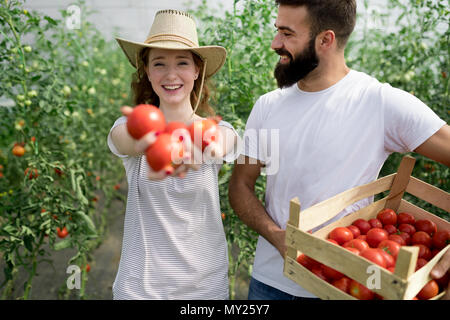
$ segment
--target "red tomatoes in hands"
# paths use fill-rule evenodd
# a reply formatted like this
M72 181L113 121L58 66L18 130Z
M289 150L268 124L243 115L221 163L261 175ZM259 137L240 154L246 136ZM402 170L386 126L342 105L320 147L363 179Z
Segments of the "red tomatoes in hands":
M127 129L129 133L133 138L137 140L141 138L146 134L150 132L160 132L164 131L166 123L165 118L161 110L155 106L146 104L140 104L134 108L131 114L127 118Z
M220 138L220 131L218 126L219 118L215 119L209 119L194 121L189 127L189 131L192 140L195 145L203 151L211 142L219 142Z

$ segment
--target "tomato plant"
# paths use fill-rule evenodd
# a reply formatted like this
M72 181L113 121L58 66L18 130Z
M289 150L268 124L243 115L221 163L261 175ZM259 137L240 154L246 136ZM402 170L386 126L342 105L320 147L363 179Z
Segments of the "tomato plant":
M112 186L120 181L124 176L122 163L112 156L106 143L106 138L113 123L120 116L119 107L128 103L123 95L128 96L129 84L127 79L122 80L120 75L132 69L114 44L108 43L96 28L87 21L83 22L78 30L71 31L66 28L65 19L69 14L63 10L61 21L41 13L23 9L23 1L2 1L0 8L0 24L1 34L0 51L2 71L0 77L0 159L2 177L0 181L0 250L4 277L0 287L2 299L32 298L33 281L37 273L38 265L44 262L52 263L51 252L58 250L73 249L74 255L68 258L68 264L84 265L88 255L102 241L106 227L106 216L113 199L122 197ZM83 276L81 289L76 293L82 299L87 278ZM27 276L23 284L19 276L24 271ZM89 15L89 9L80 4L84 14ZM101 208L94 199L101 199ZM17 285L24 290L14 290Z

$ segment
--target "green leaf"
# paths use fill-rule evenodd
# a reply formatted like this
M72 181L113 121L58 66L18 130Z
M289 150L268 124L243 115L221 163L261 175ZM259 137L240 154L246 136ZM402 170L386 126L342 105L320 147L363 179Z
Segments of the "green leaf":
M83 221L86 227L86 231L87 231L89 235L97 235L97 231L95 225L90 217L83 212L81 211L77 211L76 213Z
M71 240L69 239L65 239L58 242L54 245L54 250L58 251L61 250L71 247Z
M34 251L33 250L33 236L29 235L26 235L24 238L24 245L26 249L30 252Z

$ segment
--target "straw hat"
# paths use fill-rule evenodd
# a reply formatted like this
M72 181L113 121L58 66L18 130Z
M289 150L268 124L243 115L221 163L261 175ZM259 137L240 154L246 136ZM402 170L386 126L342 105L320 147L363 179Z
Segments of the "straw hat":
M189 50L197 54L203 61L206 66L204 69L206 77L210 77L216 73L225 63L226 55L226 49L220 46L199 46L195 21L191 15L185 12L174 10L161 10L156 13L154 20L147 38L144 42L135 42L120 38L116 38L131 64L136 68L138 64L138 54L141 49L146 47L153 48L181 50Z

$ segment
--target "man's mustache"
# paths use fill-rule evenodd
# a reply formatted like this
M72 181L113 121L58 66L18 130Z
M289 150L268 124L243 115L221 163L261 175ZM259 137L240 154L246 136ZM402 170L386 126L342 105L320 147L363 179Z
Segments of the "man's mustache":
M281 55L288 56L291 60L291 61L293 60L292 55L290 53L283 49L276 49L274 50L278 55L283 56Z

